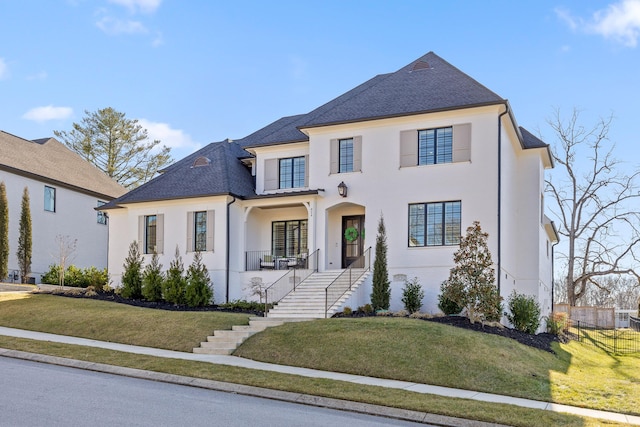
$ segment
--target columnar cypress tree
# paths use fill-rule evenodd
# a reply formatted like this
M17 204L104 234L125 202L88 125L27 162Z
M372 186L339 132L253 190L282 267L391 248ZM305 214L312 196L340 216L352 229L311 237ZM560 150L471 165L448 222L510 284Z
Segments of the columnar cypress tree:
M154 252L150 263L145 268L142 277L142 293L145 299L149 301L162 301L162 289L164 280L164 276L162 272L162 264L159 263L158 255Z
M202 262L202 257L201 252L196 252L192 263L188 268L186 276L187 285L185 291L185 297L187 305L191 307L198 307L207 305L212 303L213 293L210 287L210 278L206 267Z
M124 298L138 299L142 298L142 266L143 260L139 250L138 243L134 240L130 245L128 255L123 265L124 271L122 278L122 283L123 287L121 293Z
M9 243L8 236L8 203L6 193L6 188L4 182L0 182L0 280L8 276Z
M376 239L375 258L373 276L373 287L371 297L371 301L372 305L375 310L388 310L390 305L390 284L387 263L387 254L386 231L384 223L383 215L381 214L378 226L378 233Z
M21 278L21 283L27 283L27 275L31 272L32 250L32 224L30 212L30 201L28 188L25 186L23 193L21 208L21 214L19 224L19 233L17 253L18 260Z
M178 246L176 244L175 257L170 263L170 267L166 275L163 286L163 296L166 301L178 305L186 303L185 297L186 281L184 274L184 268L182 258L181 258Z

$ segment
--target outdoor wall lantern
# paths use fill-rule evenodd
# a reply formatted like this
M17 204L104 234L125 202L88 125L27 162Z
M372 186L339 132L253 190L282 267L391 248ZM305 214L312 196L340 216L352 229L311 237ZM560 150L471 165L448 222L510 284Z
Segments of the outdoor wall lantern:
M347 185L342 181L338 186L338 191L340 196L343 197L347 197Z

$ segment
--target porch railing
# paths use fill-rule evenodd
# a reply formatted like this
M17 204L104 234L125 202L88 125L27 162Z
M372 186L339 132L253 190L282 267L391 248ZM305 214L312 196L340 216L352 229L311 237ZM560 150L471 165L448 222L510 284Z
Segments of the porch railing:
M264 269L277 269L281 268L280 261L283 267L289 268L289 266L295 263L297 268L307 268L304 263L308 251L305 248L301 253L288 255L286 256L274 254L273 250L247 251L245 253L245 271L256 271Z
M318 271L319 253L319 248L307 257L305 268L299 268L295 267L290 269L276 281L264 290L265 302L265 317L266 317L269 305L273 305L277 303L289 294L295 290L297 285L308 277L313 273Z
M371 252L371 246L364 253L347 267L325 290L325 317L327 317L329 309L348 291L351 290L352 287L364 273L370 270Z

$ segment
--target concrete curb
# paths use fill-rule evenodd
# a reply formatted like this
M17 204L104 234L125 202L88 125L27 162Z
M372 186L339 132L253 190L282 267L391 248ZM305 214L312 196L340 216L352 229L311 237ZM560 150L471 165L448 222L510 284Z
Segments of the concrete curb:
M503 427L498 424L469 420L383 406L349 401L243 385L156 372L83 361L78 360L0 348L0 356L104 373L146 380L155 381L225 392L326 408L378 416L401 420L447 427Z

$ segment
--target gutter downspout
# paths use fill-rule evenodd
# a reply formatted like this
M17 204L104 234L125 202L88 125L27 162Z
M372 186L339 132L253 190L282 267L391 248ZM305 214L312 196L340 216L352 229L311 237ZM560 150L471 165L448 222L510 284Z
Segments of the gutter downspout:
M497 211L497 268L498 272L497 281L497 285L498 295L500 295L501 287L501 211L502 202L501 198L502 178L502 155L501 151L502 140L501 136L502 128L501 121L503 116L507 114L509 110L509 105L505 101L505 111L498 116L498 168Z
M555 243L551 245L551 301L551 314L553 315L554 311L555 299L554 291L555 285L555 246L559 244L560 242L558 238L558 241Z
M230 285L229 286L230 261L230 205L234 203L237 200L235 196L232 196L233 200L227 203L226 210L226 263L226 267L225 282L226 280L225 289L225 302L229 304L229 295Z

